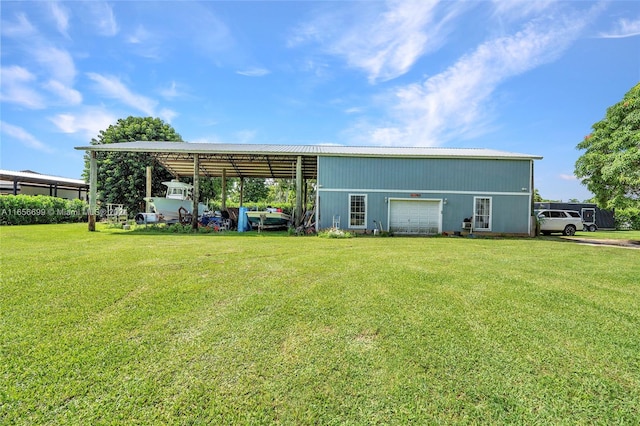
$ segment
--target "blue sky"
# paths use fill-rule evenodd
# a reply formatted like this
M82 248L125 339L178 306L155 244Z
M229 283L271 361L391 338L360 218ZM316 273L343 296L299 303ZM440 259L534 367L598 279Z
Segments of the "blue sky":
M573 176L574 163L580 154L576 147L593 125L640 80L640 2L636 1L416 1L279 1L275 2L115 1L1 1L0 168L80 178L84 154L72 148L82 146L120 118L131 116L157 116L173 126L186 142L475 147L542 155L544 159L536 162L535 184L543 197L553 199L586 199L592 195Z

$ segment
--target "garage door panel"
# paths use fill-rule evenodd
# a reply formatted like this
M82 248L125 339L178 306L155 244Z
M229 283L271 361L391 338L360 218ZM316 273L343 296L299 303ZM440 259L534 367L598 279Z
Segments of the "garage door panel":
M416 234L438 234L441 221L440 205L440 201L420 201L390 200L390 231L397 233Z

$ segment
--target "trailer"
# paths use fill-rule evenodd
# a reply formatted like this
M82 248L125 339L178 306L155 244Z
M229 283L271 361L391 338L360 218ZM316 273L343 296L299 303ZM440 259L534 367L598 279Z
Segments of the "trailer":
M614 210L601 209L594 203L575 203L553 202L538 202L534 203L534 210L546 209L569 210L579 212L582 218L584 229L585 230L593 232L598 229L609 230L615 230L615 214Z

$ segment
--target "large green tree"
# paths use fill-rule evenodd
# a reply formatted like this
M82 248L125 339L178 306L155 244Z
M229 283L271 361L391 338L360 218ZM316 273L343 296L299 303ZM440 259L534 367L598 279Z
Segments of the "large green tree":
M265 184L265 179L257 178L248 178L244 180L243 189L243 201L248 202L257 202L266 201L269 194L269 187Z
M640 82L630 90L620 102L608 108L604 119L592 125L593 132L578 144L577 148L585 151L575 164L575 174L587 187L594 194L598 204L604 208L620 208L637 207L640 202Z
M104 203L115 203L124 205L131 217L144 209L144 198L146 190L146 166L152 166L152 195L164 194L165 187L160 182L171 180L172 176L149 155L145 153L117 153L107 152L98 154L97 186L98 200ZM90 141L92 145L138 141L172 141L181 142L182 138L172 127L158 118L146 117L130 117L123 119L119 119L116 124L110 126L105 130L100 131L98 136ZM89 158L85 155L85 168L82 176L88 181L89 175Z

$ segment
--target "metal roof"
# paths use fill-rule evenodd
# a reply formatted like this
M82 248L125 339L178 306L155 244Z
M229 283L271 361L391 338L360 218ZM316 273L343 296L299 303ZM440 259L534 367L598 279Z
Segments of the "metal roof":
M240 144L169 142L157 142L137 141L76 147L77 150L101 152L132 152L149 153L176 177L189 176L193 175L193 164L194 154L199 154L200 174L206 176L221 176L224 168L228 177L294 178L297 158L301 156L303 176L306 180L317 178L317 157L322 156L348 156L414 158L457 158L534 160L543 158L540 156L485 149L422 147L384 147L362 146L310 145Z
M34 172L13 171L5 170L0 170L0 180L14 181L26 183L49 185L55 185L62 188L88 188L88 184L84 180L60 177L56 176L46 175Z

